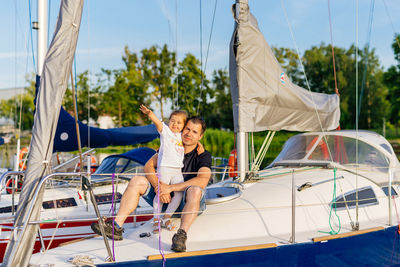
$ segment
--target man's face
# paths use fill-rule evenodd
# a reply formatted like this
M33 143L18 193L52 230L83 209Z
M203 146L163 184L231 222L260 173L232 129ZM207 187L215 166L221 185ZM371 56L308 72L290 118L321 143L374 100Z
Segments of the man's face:
M185 127L182 132L182 138L183 144L188 146L190 145L194 145L198 143L198 141L200 141L203 136L202 132L202 128L201 124L196 124L191 121L188 121Z

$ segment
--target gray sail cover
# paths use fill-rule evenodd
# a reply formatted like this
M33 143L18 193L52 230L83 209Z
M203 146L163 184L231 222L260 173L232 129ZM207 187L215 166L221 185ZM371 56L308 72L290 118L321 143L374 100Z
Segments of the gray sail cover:
M259 29L257 21L250 11L246 0L237 0L237 4L233 6L233 12L236 23L230 45L230 83L233 106L234 124L235 132L254 132L268 130L311 131L332 130L338 128L340 116L339 96L310 92L292 83L278 62ZM318 119L318 115L322 125L322 130Z
M16 215L14 223L14 227L22 227L24 222L31 220L35 221L40 219L40 211L42 204L43 190L39 195L35 204L32 200L34 193L42 177L49 173L49 164L53 149L54 136L56 131L62 99L66 90L72 67L77 41L83 6L83 0L61 0L60 10L54 36L45 58L38 96L36 104L36 110L32 132L31 144L25 178L19 201ZM12 234L9 242L4 259L3 266L28 266L33 247L38 231L38 224L34 225L28 225L25 231L19 230L17 240ZM27 214L32 204L33 210L31 215Z

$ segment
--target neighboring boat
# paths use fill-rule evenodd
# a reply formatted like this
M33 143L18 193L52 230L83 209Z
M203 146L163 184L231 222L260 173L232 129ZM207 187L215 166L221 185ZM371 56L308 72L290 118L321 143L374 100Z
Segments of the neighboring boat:
M97 221L96 215L85 191L81 190L80 180L77 175L76 177L68 177L64 180L60 179L47 185L44 195L40 217L43 222L40 224L41 236L37 237L34 248L34 253L59 246L59 245L73 240L95 236L90 228L90 224ZM100 211L103 216L108 217L112 215L113 186L111 176L114 172L120 174L114 178L114 207L118 209L120 200L130 178L137 173L143 173L143 166L146 162L155 152L153 149L144 147L134 149L122 154L108 156L102 162L96 171L91 177L97 204ZM5 191L13 188L7 187L4 179L9 175L6 174L0 177L0 182L2 185L0 205L0 227L3 228L0 234L0 263L3 259L3 257L10 235L10 228L13 224L15 211L17 208L19 198L19 194L12 195ZM135 213L136 216L130 216L127 222L137 223L149 220L152 216L153 208L146 203L143 199L140 199L139 206ZM9 172L11 177L13 172Z
M5 266L27 265L40 266L60 266L83 265L110 266L161 266L164 257L170 266L184 266L223 265L236 266L247 265L270 266L364 266L400 265L398 226L392 226L399 202L399 162L386 139L375 133L364 131L333 131L338 125L340 114L338 96L312 93L292 84L280 67L258 29L257 21L251 14L246 0L237 0L234 6L235 30L232 38L230 72L235 124L235 130L238 134L239 179L220 182L207 187L207 209L195 220L188 233L187 252L171 254L170 247L173 231L162 231L160 236L148 234L152 229L151 221L137 228L125 225L124 241L113 242L113 255L101 236L89 239L30 256L29 244L36 235L36 228L27 221L38 221L37 213L32 213L41 203L40 186L52 176L44 174L45 168L41 168L30 176L30 191L25 190L25 198L31 200L14 224L15 234L7 249ZM288 140L278 158L266 170L247 172L245 132L281 129L316 132L297 135ZM58 23L66 22L66 35L77 30L70 27L70 20L74 21L73 25L79 25L81 8L79 1L63 0ZM41 167L45 158L39 158L35 162L29 161L28 169ZM53 132L46 132L45 138L39 139L44 144L51 143ZM36 152L44 149L38 141L35 145ZM69 47L65 53L73 55L74 47ZM45 118L51 125L56 118ZM110 256L115 256L115 262L110 263ZM60 96L64 93L61 87Z

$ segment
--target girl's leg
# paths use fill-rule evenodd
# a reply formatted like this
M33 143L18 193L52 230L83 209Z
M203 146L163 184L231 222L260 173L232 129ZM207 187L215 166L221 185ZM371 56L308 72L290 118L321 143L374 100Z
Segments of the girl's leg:
M153 211L155 215L153 217L153 233L156 234L159 232L159 225L161 220L161 216L159 215L158 202L158 196L157 193L153 200ZM161 206L160 209L161 211L162 204L160 202Z
M162 225L163 227L168 229L169 230L173 230L174 228L170 219L171 218L173 213L174 213L181 203L182 198L183 196L183 192L177 191L175 191L172 199L167 208L166 213L164 216Z

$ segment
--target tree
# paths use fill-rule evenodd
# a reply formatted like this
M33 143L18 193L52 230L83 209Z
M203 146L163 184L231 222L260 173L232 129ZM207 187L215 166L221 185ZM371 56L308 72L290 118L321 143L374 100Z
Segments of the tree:
M304 86L304 77L302 69L300 69L299 65L299 60L296 51L288 48L280 48L272 47L272 49L276 58L280 64L283 69L287 72L287 76L290 77L291 81L296 84L300 86Z
M111 75L112 73L114 82L104 94L104 99L102 107L104 113L116 118L119 127L124 127L128 126L139 125L143 123L139 110L140 104L149 104L148 94L149 88L147 83L143 76L139 61L137 54L129 51L128 47L125 47L125 52L123 59L126 68L118 70L114 70L110 72L106 72L106 74Z
M396 66L391 66L384 74L384 82L388 89L388 94L387 98L390 103L389 120L395 127L396 135L400 134L399 133L400 109L400 35L396 34L393 41L392 46L394 52L395 58L398 63Z
M363 97L360 104L361 108L359 118L359 127L368 129L371 128L378 128L382 125L382 120L388 112L386 99L387 89L383 83L383 71L374 50L368 51L365 47L362 51L358 49L358 64L359 68L358 83L358 89L360 95L363 79L363 71L367 65ZM308 90L309 85L311 91L331 94L335 93L335 81L333 65L332 49L330 45L326 45L322 43L318 46L313 46L304 52L302 59L303 64L307 77L308 85L307 84L305 79L302 80L296 67L293 53L286 49L275 49L278 53L278 61L284 62L289 69L288 74L293 73L297 84ZM340 94L341 118L340 123L342 128L354 128L357 114L356 105L356 68L355 53L356 49L353 45L348 49L334 47L337 86Z
M185 57L179 64L179 73L173 86L175 91L178 91L179 99L177 99L177 106L182 109L186 110L191 116L196 115L208 114L212 109L210 105L208 105L208 101L213 98L213 91L209 86L209 82L206 78L204 73L200 70L200 63L193 54L188 53Z
M173 85L172 85L175 67L176 67L176 54L169 51L166 43L161 50L158 46L153 46L148 49L144 49L141 51L142 57L141 56L140 66L143 71L143 77L149 84L153 89L152 95L157 101L160 107L161 117L164 118L164 104L167 99L171 99L173 96Z
M88 71L84 71L83 73L78 74L77 78L76 87L76 91L78 118L82 121L87 121L90 113L90 118L96 121L102 112L101 105L102 100L101 83L99 77L95 84L89 85ZM70 114L74 114L74 107L71 88L67 88L63 101L63 106ZM88 107L90 101L90 110Z
M208 113L203 115L204 118L207 123L208 127L215 128L222 128L229 129L233 130L233 123L232 100L230 90L228 71L220 69L213 72L212 85L212 89L214 92L214 96L213 100L209 105L210 108Z
M35 79L33 78L30 80L28 80L29 86L25 87L25 93L23 94L17 95L7 100L0 100L0 117L12 118L17 129L20 126L22 130L32 129L34 118L34 113L35 107L33 102L35 95ZM21 113L21 124L19 126L20 117Z

